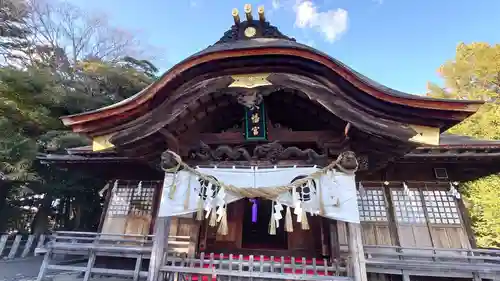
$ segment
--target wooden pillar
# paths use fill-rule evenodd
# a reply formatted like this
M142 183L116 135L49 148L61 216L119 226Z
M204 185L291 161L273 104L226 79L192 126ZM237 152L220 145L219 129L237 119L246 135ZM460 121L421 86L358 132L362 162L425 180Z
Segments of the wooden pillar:
M355 281L367 281L366 262L364 253L364 249L362 244L361 227L360 223L348 223L348 242L350 261L351 271L353 275Z
M383 187L386 203L387 201L387 209L388 221L391 238L392 245L401 246L402 246L401 243L396 219L393 200L392 201L391 191L389 186L385 186Z
M329 231L329 236L328 243L329 241L330 253L333 261L335 259L339 260L341 256L340 249L340 242L338 232L337 220L331 220L324 218L324 220L327 224L326 225L328 226L327 231Z
M153 243L150 261L148 272L148 276L147 281L159 281L160 269L164 261L164 257L168 251L168 235L170 227L171 217L157 217L154 227L154 232Z
M464 228L468 237L467 237L471 248L477 248L477 245L474 232L472 228L472 223L471 219L470 214L465 206L463 199L463 198L459 199L454 199L457 204L461 217Z
M101 233L104 225L107 214L108 209L112 194L113 187L114 183L113 182L109 182L106 184L110 185L103 195L104 195L105 200L102 210L98 227L98 232Z

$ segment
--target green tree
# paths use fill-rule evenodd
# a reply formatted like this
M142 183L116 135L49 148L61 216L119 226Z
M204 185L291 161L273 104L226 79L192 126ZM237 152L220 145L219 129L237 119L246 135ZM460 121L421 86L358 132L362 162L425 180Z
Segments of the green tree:
M132 96L156 79L156 67L147 60L133 58L140 52L141 47L131 34L110 25L102 18L95 17L70 4L53 0L35 0L19 1L24 6L16 6L14 0L0 1L0 52L6 59L0 63L0 172L0 232L6 229L29 230L37 232L45 232L51 219L58 228L94 228L101 204L97 191L104 183L78 171L71 171L37 163L36 156L40 153L65 153L66 148L90 144L88 139L67 131L59 120L59 116L83 112L111 104ZM36 214L23 208L28 205L37 208Z
M444 80L444 89L432 83L428 87L430 96L442 98L477 100L483 100L487 103L475 114L460 124L450 129L448 132L483 139L500 140L500 44L492 45L485 43L478 43L466 44L460 43L457 48L455 58L445 63L438 71ZM471 215L478 245L485 247L500 247L500 175L493 175L463 184L462 189Z
M15 51L25 49L28 45L27 39L30 34L30 31L27 26L26 22L29 16L29 9L24 1L8 0L2 0L0 3L0 54L3 58L5 64L6 63L14 59L18 58L20 54Z

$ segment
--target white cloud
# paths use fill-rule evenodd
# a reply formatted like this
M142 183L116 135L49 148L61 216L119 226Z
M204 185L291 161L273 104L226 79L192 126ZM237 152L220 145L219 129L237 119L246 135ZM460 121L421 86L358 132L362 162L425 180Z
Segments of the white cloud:
M190 7L197 7L199 6L199 2L195 0L190 0L189 3Z
M279 9L281 6L280 0L272 0L272 8L275 10Z
M340 8L328 10L324 12L319 12L317 6L310 0L297 0L294 9L296 16L295 25L300 28L311 28L316 30L322 34L328 42L333 42L338 39L342 34L346 32L348 23L348 12L345 10Z

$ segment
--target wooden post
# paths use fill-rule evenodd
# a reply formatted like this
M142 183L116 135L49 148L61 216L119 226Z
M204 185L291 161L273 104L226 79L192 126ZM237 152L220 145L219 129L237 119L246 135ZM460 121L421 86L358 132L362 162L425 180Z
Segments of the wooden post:
M20 245L22 237L21 235L16 235L16 236L13 243L10 251L8 255L8 259L13 259L16 255L18 249Z
M341 256L340 249L340 242L338 232L337 220L331 220L324 218L322 219L327 223L326 225L328 226L327 231L329 231L329 238L328 240L330 249L330 253L332 261L334 261L334 259L340 260Z
M94 250L90 250L89 258L87 263L86 270L84 276L83 281L88 281L90 278L92 273L92 269L94 266L96 258L96 254Z
M52 256L52 248L49 248L47 252L46 252L42 263L40 269L39 273L37 277L36 281L42 281L43 278L46 272L50 262L50 260Z
M353 273L354 281L368 281L367 276L366 268L366 264L362 242L361 231L361 225L358 223L348 223L348 238L349 254L351 258L350 265L352 268L351 272Z
M0 256L1 258L4 249L6 245L7 241L9 237L9 235L5 234L0 237Z
M110 181L110 182L106 183L110 186L105 192L104 197L105 197L105 201L103 206L102 211L99 222L98 228L98 232L101 233L102 231L107 214L108 209L112 194L113 187L114 183Z
M140 273L142 265L143 256L142 254L137 257L135 266L134 270L133 281L138 281L140 276Z
M35 235L29 235L28 239L24 247L24 249L21 255L22 259L23 258L27 257L31 250L35 237Z
M454 199L457 204L461 217L464 228L467 234L467 237L471 248L477 248L477 244L475 238L474 232L472 228L472 223L470 215L464 203L463 198L461 199Z
M409 281L411 280L409 274L403 270L402 273L402 277L403 281Z
M390 187L388 186L383 186L384 196L386 203L387 207L388 221L391 238L392 245L401 246L402 246L400 240L394 209L394 204L392 199Z
M45 234L41 234L38 238L38 240L35 250L35 255L38 255L40 250L45 247L45 241L46 237Z
M164 254L168 252L168 236L170 227L171 217L157 217L154 228L154 234L153 243L150 262L148 272L148 276L147 281L159 281L160 268L163 263Z
M320 219L321 243L321 253L323 257L327 256L332 257L332 252L330 248L330 223L329 219L322 217Z

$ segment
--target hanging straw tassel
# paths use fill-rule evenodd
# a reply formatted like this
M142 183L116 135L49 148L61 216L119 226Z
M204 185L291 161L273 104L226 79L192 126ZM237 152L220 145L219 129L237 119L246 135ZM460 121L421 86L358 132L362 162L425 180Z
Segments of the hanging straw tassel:
M198 201L197 207L197 211L196 220L198 221L202 221L203 219L204 214L203 211L204 211L203 206L203 201L202 196L199 196Z
M307 217L307 213L306 213L305 209L302 209L301 220L301 229L304 230L309 230L310 228Z
M211 227L215 227L216 225L216 217L217 217L216 213L216 209L214 207L211 211L209 223L210 228Z
M189 174L188 179L188 185L185 197L184 206L184 210L188 210L189 209L190 201L191 185L191 174Z
M293 232L293 223L292 218L291 211L289 206L287 206L287 208L285 216L285 228L286 232Z
M226 208L224 208L220 224L219 225L217 232L220 235L226 235L228 234L228 230L227 213Z
M272 235L276 235L276 223L275 219L273 215L273 212L271 212L271 216L269 224L269 234Z
M318 191L319 209L320 215L324 215L325 213L325 208L323 198L322 183L321 185L322 180L320 177L318 180Z
M176 184L177 174L176 172L173 176L172 182L169 192L168 197L173 200L174 198L174 196L176 192L177 187Z

